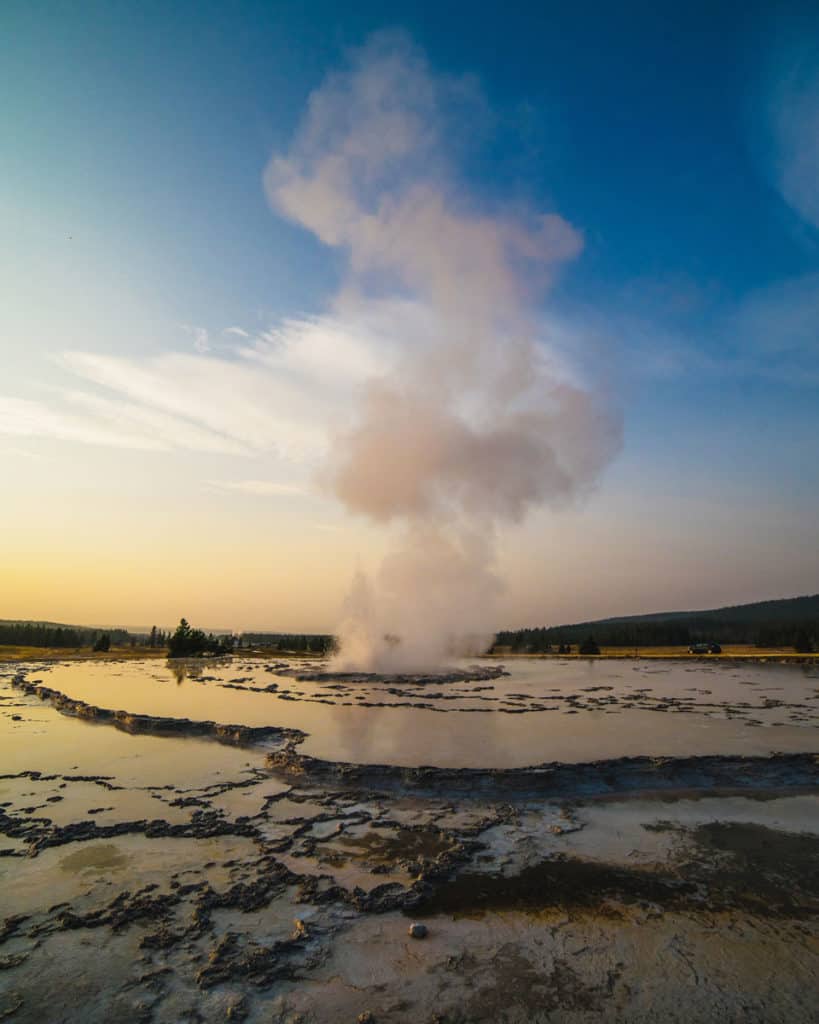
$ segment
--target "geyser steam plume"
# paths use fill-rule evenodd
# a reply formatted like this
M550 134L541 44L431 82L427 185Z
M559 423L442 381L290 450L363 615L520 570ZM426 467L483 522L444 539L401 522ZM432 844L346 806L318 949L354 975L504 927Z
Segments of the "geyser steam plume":
M420 669L434 667L463 644L484 645L491 639L500 584L494 568L495 534L499 524L519 522L533 505L568 500L590 486L620 444L619 423L596 394L581 386L549 348L537 302L559 264L580 254L582 236L556 213L488 212L457 186L449 154L464 150L463 129L486 119L486 109L473 79L433 76L424 58L404 35L376 35L352 57L348 70L330 76L310 98L309 107L289 154L273 158L266 172L266 190L275 209L349 255L349 278L336 303L338 315L381 323L389 356L387 368L365 384L350 424L333 437L325 479L347 508L395 529L394 545L372 582L358 574L340 628L343 663L359 669Z

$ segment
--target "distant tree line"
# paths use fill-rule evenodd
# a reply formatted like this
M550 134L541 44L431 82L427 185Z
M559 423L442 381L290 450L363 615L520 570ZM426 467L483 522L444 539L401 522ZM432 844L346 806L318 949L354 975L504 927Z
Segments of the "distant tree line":
M131 641L130 635L125 629L104 630L44 623L22 622L0 623L0 646L25 646L41 648L53 648L76 649L84 647L94 647L102 637L108 637L108 644L125 644Z
M215 635L192 627L184 618L174 633L154 625L147 633L131 633L124 629L105 630L40 622L0 622L0 645L66 649L91 648L96 651L106 652L113 646L146 646L153 649L167 649L170 657L232 652L237 647L249 648L259 646L284 652L324 654L336 648L333 636L322 634L248 633L237 635Z
M498 632L491 651L535 654L598 653L601 647L626 648L669 646L686 647L695 643L750 644L760 649L790 647L803 654L819 651L819 595L698 612L675 612L618 618L551 627L545 626ZM144 645L156 649L167 649L170 657L231 653L234 649L260 647L284 653L308 653L322 655L336 650L336 640L332 635L255 632L217 636L192 627L184 618L173 634L153 626L148 634L132 634L124 629L104 630L45 622L0 620L0 645L77 649L87 647L106 652L111 646Z
M320 634L253 633L246 633L239 634L237 647L265 647L284 652L312 653L323 654L335 649L335 639L332 635Z
M546 626L515 631L503 631L497 634L490 652L497 653L502 650L509 650L515 653L548 654L572 654L575 650L582 655L600 655L600 648L594 636L588 630L576 631L572 628L562 628L554 631Z
M167 637L158 631L155 640L153 629L148 640L151 646L160 645L161 640L167 644L169 657L195 656L199 654L228 654L237 649L260 647L284 653L303 653L324 654L335 649L335 637L324 634L300 634L248 632L236 635L215 636L211 633L206 635L202 630L192 628L186 620L182 619L175 632Z
M777 622L768 624L708 616L687 619L604 621L557 627L543 627L499 632L492 650L504 649L517 653L562 653L566 644L623 648L662 646L685 646L700 642L711 642L723 644L752 644L760 648L792 647L807 654L819 647L819 619Z
M819 645L819 622L795 624L789 628L778 626L767 627L760 630L755 642L756 647L763 649L776 647L793 646L799 653L810 653L816 650Z

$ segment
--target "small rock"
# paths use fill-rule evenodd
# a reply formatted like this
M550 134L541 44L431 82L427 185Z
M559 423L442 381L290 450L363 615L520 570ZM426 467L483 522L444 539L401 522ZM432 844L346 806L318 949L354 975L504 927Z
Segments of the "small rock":
M416 939L422 939L426 937L428 933L426 925L419 923L414 923L409 926L408 932L409 936Z
M243 997L240 998L228 1006L226 1012L226 1019L233 1021L243 1021L247 1018L249 1011L247 1000Z
M357 1018L358 1024L375 1024L375 1018L371 1011L367 1010L360 1013Z

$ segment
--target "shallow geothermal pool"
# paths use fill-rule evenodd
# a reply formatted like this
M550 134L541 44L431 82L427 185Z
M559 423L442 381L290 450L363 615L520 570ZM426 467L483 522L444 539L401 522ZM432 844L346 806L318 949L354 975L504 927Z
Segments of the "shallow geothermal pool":
M139 714L252 726L279 726L306 732L298 753L329 761L455 768L513 768L553 761L580 762L637 755L674 756L709 754L767 755L774 752L817 752L819 743L819 667L713 662L515 659L506 664L507 676L451 681L321 676L325 665L314 661L275 662L236 658L229 662L212 661L168 664L160 661L27 665L26 678L94 706ZM497 664L483 661L483 672Z
M735 663L515 659L504 676L492 660L445 678L327 677L317 660L269 661L241 657L231 661L36 663L0 666L0 1019L18 1023L222 1022L469 1021L478 1024L590 1019L679 1024L716 1020L811 1022L819 946L819 757L819 667ZM423 942L407 934L411 919L428 929ZM524 771L496 771L552 761L572 762ZM438 765L438 770L410 771L388 766Z

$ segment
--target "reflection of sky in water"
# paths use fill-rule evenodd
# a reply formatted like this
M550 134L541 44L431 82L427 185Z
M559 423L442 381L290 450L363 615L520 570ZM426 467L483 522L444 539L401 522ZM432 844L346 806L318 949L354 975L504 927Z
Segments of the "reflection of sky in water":
M0 704L0 742L2 772L14 773L33 770L49 773L114 776L119 784L146 786L167 784L171 780L180 787L209 785L229 777L238 777L245 768L259 764L252 752L198 738L133 735L107 725L65 715L33 696L26 697L0 683L0 693L12 695L15 707L6 707L7 701ZM21 716L22 720L16 723L10 717L12 712ZM54 685L49 676L43 676L44 684ZM110 680L107 695L112 696Z
M256 726L275 725L299 728L310 735L300 749L308 755L334 760L414 765L510 767L555 760L584 761L628 755L745 754L818 750L819 674L815 667L657 662L573 661L516 659L508 664L512 675L488 682L431 684L425 687L399 684L400 694L389 694L386 684L350 684L347 691L328 689L328 681L300 681L265 671L264 663L238 661L231 663L76 663L57 666L50 672L30 672L29 677L91 704L140 713ZM440 710L405 707L357 707L359 696L372 703L425 702ZM694 711L627 709L624 703L666 706L671 697ZM276 683L280 693L255 692L218 685L238 679L257 690ZM332 700L333 704L282 698L283 690L304 698ZM550 709L517 714L504 712L535 704ZM574 715L565 699L571 693L576 699ZM786 706L764 707L768 701L782 701ZM749 719L769 727L751 726Z

